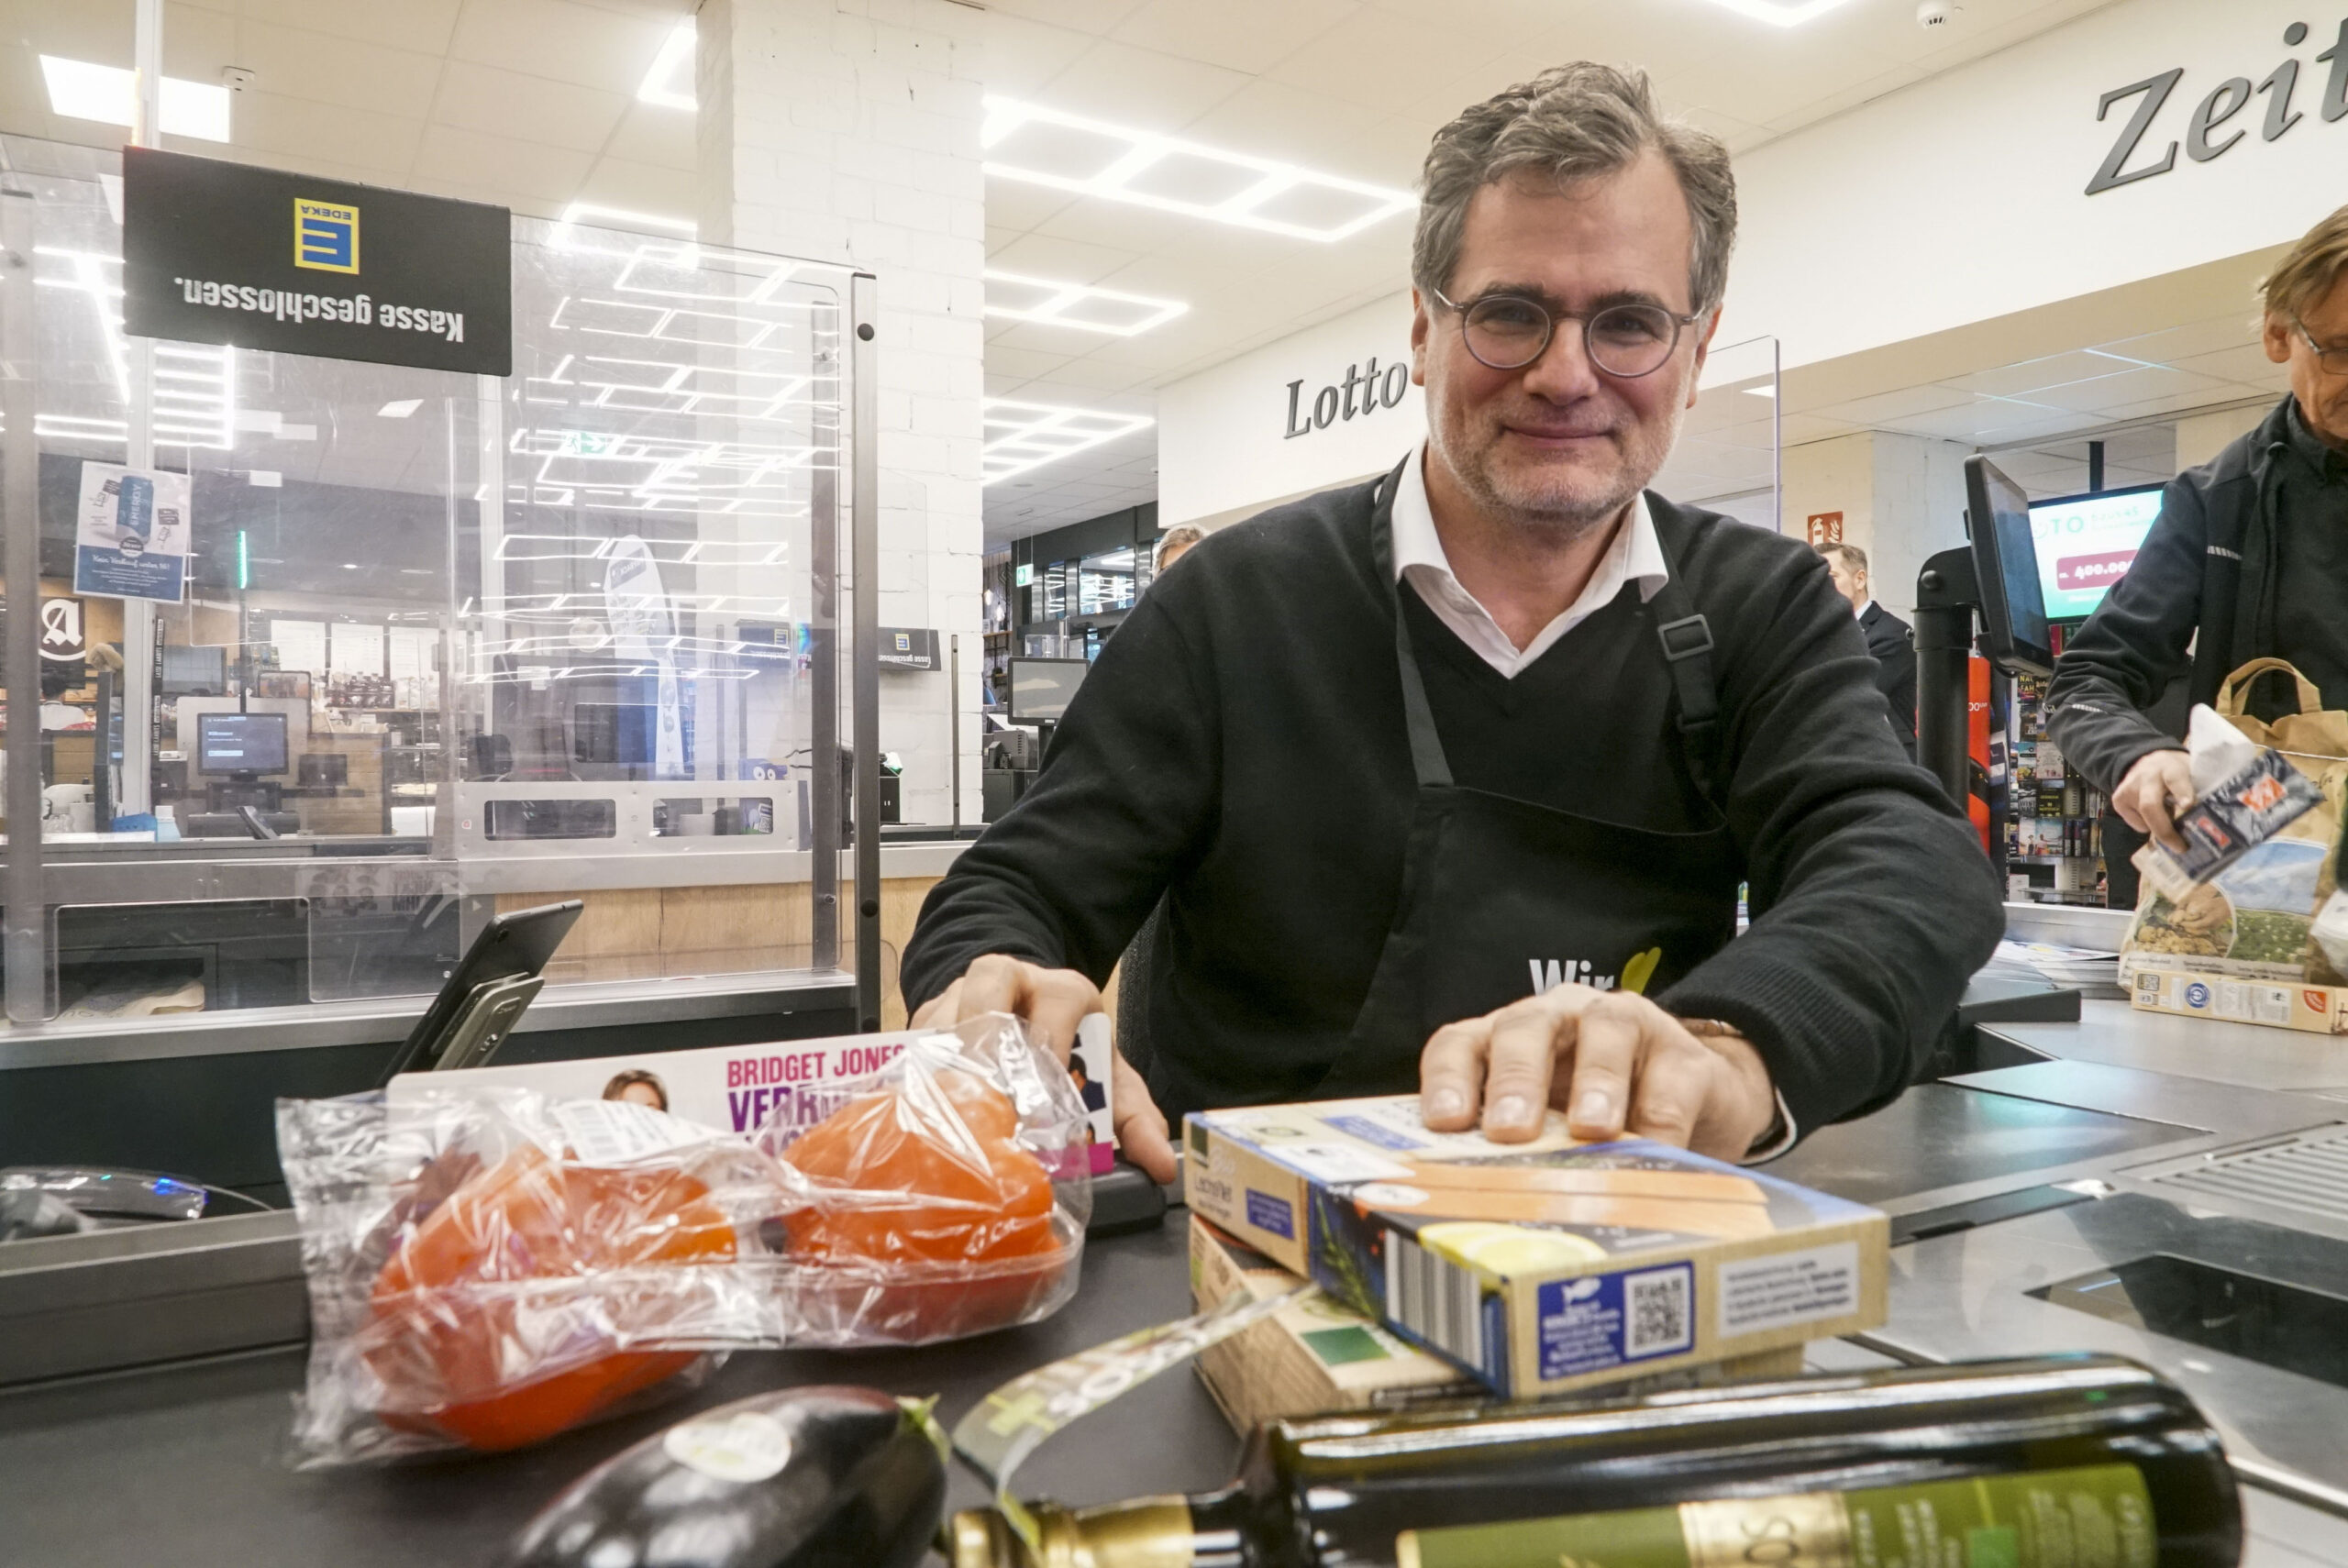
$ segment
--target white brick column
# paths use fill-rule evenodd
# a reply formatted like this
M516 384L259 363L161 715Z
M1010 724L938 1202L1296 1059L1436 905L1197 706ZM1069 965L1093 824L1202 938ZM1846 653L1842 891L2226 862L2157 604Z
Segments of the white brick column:
M907 822L949 822L951 723L962 723L964 821L980 818L978 707L981 639L981 436L984 190L979 148L982 11L949 0L704 0L698 16L698 215L705 241L854 265L879 278L880 624L938 630L942 657L958 633L964 647L962 690L949 695L948 675L882 671L880 745L904 758L903 816Z

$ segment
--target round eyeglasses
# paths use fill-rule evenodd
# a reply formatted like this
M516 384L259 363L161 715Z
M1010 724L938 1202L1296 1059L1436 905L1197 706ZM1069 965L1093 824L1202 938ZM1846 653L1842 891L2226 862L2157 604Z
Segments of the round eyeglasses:
M1703 313L1682 315L1656 304L1625 304L1608 306L1583 317L1551 311L1537 299L1509 293L1488 294L1463 306L1434 290L1434 298L1461 315L1463 338L1472 357L1490 369L1508 370L1524 368L1537 360L1550 345L1557 320L1580 320L1586 355L1597 369L1617 379L1635 379L1653 374L1671 359L1683 329L1703 320Z

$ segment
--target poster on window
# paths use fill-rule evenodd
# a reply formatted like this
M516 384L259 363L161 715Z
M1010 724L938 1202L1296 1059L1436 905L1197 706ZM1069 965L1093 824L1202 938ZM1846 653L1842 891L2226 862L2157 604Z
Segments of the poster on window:
M177 603L184 602L190 539L190 486L187 475L87 461L83 464L76 528L75 593Z

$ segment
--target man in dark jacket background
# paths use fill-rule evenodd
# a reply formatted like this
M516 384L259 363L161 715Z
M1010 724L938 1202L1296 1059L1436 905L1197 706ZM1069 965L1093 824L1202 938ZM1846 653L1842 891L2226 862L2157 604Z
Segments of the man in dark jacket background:
M1826 560L1837 591L1851 602L1871 656L1877 662L1877 685L1885 696L1893 729L1911 760L1916 756L1917 664L1911 624L1892 614L1873 598L1869 582L1867 556L1858 547L1836 542L1815 547Z
M2348 208L2338 210L2309 231L2263 283L2263 344L2270 360L2287 367L2292 392L2254 431L2169 483L2160 515L2126 575L2064 650L2049 690L2049 733L2131 827L2181 849L2173 817L2194 799L2185 750L2146 714L2175 679L2187 673L2190 701L2210 703L2228 673L2253 658L2272 656L2287 659L2320 689L2326 709L2348 708ZM2249 711L2271 718L2297 701L2272 679L2253 695Z

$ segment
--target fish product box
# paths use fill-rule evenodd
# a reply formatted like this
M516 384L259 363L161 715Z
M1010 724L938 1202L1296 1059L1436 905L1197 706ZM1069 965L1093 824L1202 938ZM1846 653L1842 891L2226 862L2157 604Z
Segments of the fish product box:
M1857 1332L1885 1321L1888 1222L1880 1211L1645 1139L1582 1144L1555 1111L1540 1138L1513 1145L1424 1128L1414 1095L1193 1113L1185 1123L1188 1205L1246 1247L1511 1398L1538 1398Z

